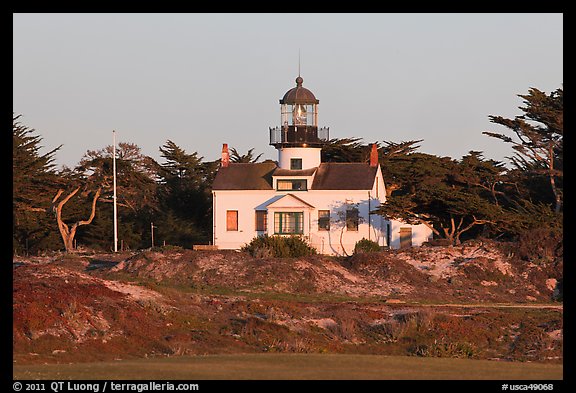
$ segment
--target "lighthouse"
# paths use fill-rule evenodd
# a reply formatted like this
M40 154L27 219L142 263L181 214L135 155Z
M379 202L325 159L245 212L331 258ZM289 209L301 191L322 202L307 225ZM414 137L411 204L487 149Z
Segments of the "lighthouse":
M405 246L418 246L429 239L432 232L425 224L413 225L372 213L386 201L386 190L376 144L372 146L369 162L321 162L321 150L329 141L329 127L319 127L318 111L319 101L311 91L303 86L303 78L298 74L295 87L288 90L280 100L280 126L269 127L269 144L278 151L278 162L270 160L262 162L231 162L227 143L223 143L221 164L212 185L213 201L213 246L222 249L240 249L258 236L299 236L320 253L331 255L352 255L356 244L363 239L372 240L382 247L398 248Z
M321 148L329 139L329 127L318 128L318 107L319 101L311 91L303 86L303 79L300 75L296 79L296 86L287 91L279 101L281 114L281 126L270 127L270 144L278 150L278 164L280 169L297 170L316 168L321 164Z

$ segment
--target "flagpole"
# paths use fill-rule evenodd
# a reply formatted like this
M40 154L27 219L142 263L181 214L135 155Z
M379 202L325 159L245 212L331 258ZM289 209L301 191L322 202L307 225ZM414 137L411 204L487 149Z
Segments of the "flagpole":
M117 229L117 207L116 184L116 134L114 129L113 132L113 205L114 237L114 252L117 252L118 235L117 234L118 230Z

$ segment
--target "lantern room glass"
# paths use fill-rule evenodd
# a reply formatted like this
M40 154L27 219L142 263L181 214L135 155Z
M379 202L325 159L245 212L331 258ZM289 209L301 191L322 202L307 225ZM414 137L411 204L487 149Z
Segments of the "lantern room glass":
M316 104L281 104L281 117L282 125L285 126L303 125L308 126L317 126L317 108Z

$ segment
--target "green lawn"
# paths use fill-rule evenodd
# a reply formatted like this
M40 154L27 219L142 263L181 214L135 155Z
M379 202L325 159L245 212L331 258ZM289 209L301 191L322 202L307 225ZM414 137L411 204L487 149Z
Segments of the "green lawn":
M99 379L192 380L221 380L225 379L246 380L322 379L326 380L345 379L370 380L383 379L394 380L437 379L442 380L459 379L522 380L558 380L563 378L563 365L459 359L406 357L398 356L322 354L236 354L234 355L212 355L117 361L109 362L69 364L32 365L28 366L14 365L14 379L82 379L95 380Z

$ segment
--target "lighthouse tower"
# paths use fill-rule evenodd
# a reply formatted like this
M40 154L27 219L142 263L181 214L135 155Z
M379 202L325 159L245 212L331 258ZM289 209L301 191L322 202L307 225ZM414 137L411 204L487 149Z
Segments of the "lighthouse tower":
M223 144L220 167L212 184L213 201L213 247L240 250L258 236L300 236L320 253L330 255L352 255L357 243L363 239L373 240L383 247L397 248L420 245L432 237L432 230L425 224L413 225L402 221L386 218L372 212L386 202L386 189L381 167L378 161L377 145L373 144L369 162L321 162L321 151L329 140L329 128L318 128L318 100L312 92L304 87L302 77L298 75L295 86L286 92L280 100L281 126L270 128L270 144L278 150L278 163L268 160L261 162L231 162L227 144Z
M296 87L288 90L280 100L281 108L281 127L270 128L270 144L278 150L278 164L281 169L300 170L318 167L321 162L321 151L322 145L329 140L329 127L318 128L318 107L319 101L310 90L303 87L303 78L299 75L296 79Z

